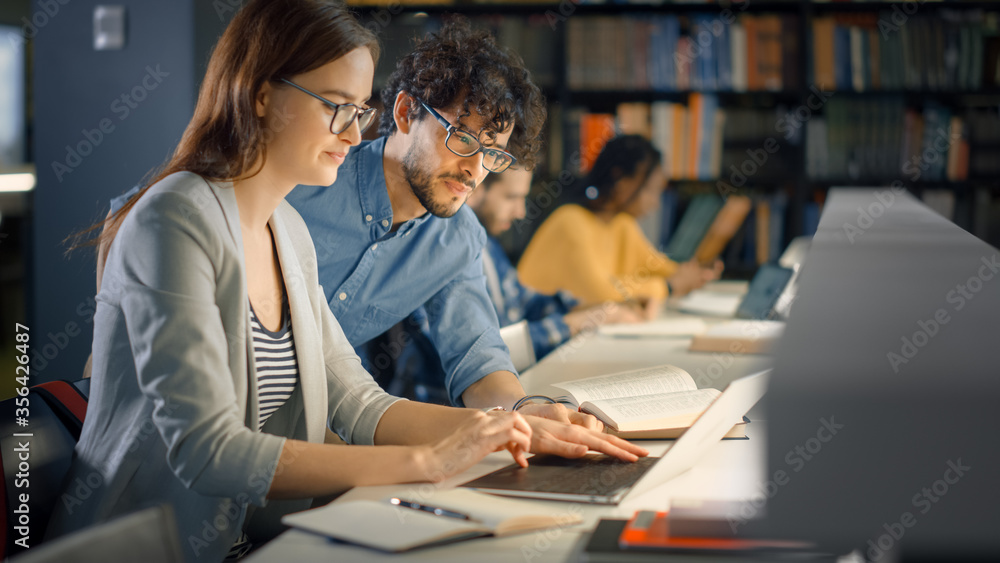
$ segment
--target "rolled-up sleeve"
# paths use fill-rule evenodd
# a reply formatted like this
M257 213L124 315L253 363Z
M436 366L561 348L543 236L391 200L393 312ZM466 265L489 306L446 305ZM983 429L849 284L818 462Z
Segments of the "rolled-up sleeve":
M266 475L269 486L283 447L284 438L251 431L244 423L227 360L229 342L215 298L217 264L221 262L222 244L202 213L190 213L199 206L182 195L170 192L147 195L143 205L137 207L117 235L129 243L122 246L121 307L125 318L140 390L153 405L152 419L165 444L169 468L187 488L208 496L233 497L246 493L253 504L264 505L268 488L250 486Z
M480 252L453 280L436 294L425 305L429 320L430 336L440 356L445 374L445 384L450 400L454 405L463 406L462 395L469 386L491 373L498 371L516 372L507 349L500 336L496 311L488 296L482 262L482 256Z

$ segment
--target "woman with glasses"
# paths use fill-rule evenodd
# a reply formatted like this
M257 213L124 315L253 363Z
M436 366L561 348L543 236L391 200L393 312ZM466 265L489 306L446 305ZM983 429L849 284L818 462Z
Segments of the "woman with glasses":
M353 486L440 480L464 470L491 452L506 449L524 466L532 430L518 413L452 408L401 401L383 392L364 370L330 310L318 281L315 251L305 224L283 198L298 184L333 185L344 158L373 119L375 111L367 107L379 44L338 2L315 0L251 0L233 19L212 54L193 117L172 157L152 181L104 223L99 243L109 248L95 318L92 391L85 423L66 488L49 527L49 536L69 532L152 504L167 503L173 507L187 560L217 561L244 548L275 533L282 513L308 508L312 497L343 491ZM350 445L323 444L327 426Z
M677 264L658 251L641 232L637 219L658 208L660 196L667 183L659 151L647 140L635 134L611 139L602 150L591 169L570 196L572 203L560 207L540 226L527 247L518 265L518 273L523 283L542 292L568 291L585 304L597 304L605 301L636 302L644 305L647 317L654 318L668 292L668 282L674 293L683 294L719 277L722 267L721 261L706 269L694 262Z

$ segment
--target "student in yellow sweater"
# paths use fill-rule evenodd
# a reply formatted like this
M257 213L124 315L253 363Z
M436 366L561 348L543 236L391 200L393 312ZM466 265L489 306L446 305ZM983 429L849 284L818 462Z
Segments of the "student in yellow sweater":
M637 219L658 207L661 193L667 184L667 176L661 165L661 154L647 139L629 134L609 141L596 160L592 169L570 196L574 202L561 206L540 226L525 251L518 266L518 274L524 284L546 293L569 291L586 305L610 301L637 301L644 305L648 317L654 317L670 288L675 294L684 294L718 278L722 269L721 261L706 269L694 262L676 263L657 250L641 231Z

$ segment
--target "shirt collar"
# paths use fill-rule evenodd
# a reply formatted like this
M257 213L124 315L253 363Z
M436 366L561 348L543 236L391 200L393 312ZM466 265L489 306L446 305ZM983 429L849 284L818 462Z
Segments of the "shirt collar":
M357 148L358 153L355 163L356 184L360 196L362 219L368 224L376 224L383 233L388 231L391 227L393 216L386 180L384 174L384 150L387 138L383 136ZM400 227L396 234L402 234L421 225L432 218L432 214L428 212L407 222Z
M383 154L386 141L386 137L379 138L357 148L358 153L355 163L356 184L360 198L362 218L366 223L379 225L386 228L391 227L392 217L392 209L388 194L383 165Z

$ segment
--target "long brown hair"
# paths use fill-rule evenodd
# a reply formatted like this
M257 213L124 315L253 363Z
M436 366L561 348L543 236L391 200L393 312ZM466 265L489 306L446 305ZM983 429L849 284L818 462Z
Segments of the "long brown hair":
M362 46L368 47L374 60L378 61L379 45L376 36L360 24L341 3L329 0L251 0L235 15L213 50L192 118L171 158L157 171L152 174L152 179L119 210L104 220L77 234L75 240L81 240L97 229L104 228L99 237L73 247L110 244L125 217L150 186L169 175L181 171L189 171L211 180L247 179L258 173L266 157L264 141L266 126L255 110L255 101L263 84L314 70Z

